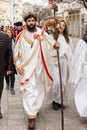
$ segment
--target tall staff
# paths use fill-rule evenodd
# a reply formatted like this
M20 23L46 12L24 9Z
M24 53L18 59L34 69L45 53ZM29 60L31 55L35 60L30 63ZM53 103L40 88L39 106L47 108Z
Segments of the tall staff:
M57 49L57 53L58 67L60 80L60 86L61 100L61 126L62 130L64 130L64 118L63 105L63 99L62 86L62 80L61 71L60 62L59 53L59 49ZM55 14L57 10L58 12L58 8L57 5L53 3L53 0L49 0L49 4L52 4L54 13L54 20L55 18ZM54 31L55 29L55 24L54 26ZM57 39L56 38L56 40L57 40Z

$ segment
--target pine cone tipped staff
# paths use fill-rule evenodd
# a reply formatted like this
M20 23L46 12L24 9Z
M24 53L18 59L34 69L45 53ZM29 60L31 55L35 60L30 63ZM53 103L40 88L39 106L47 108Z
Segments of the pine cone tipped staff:
M60 86L61 100L61 126L62 130L64 130L64 118L63 105L63 97L62 86L62 82L61 69L60 62L59 53L59 49L57 49L57 55L58 65L59 75L58 75L60 79ZM49 0L49 5L50 3L54 12L54 19L56 22L55 15L56 11L58 11L58 7L57 6L54 2L53 0ZM55 29L56 25L54 21L54 34L56 31L56 27ZM57 36L56 39L54 40L57 40ZM52 23L51 21L50 25Z

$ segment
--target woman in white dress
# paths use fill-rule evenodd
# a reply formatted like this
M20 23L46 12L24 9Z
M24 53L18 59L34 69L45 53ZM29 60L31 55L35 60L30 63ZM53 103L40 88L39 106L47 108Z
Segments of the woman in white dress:
M60 26L61 27L57 28L57 31L55 35L54 34L54 39L55 39L60 42L59 54L60 62L61 72L62 78L62 82L63 92L64 102L66 99L66 89L68 81L69 73L70 73L70 69L72 58L72 53L71 40L68 34L68 32L66 24L64 20L61 20L60 22ZM56 50L51 50L51 52L54 62L54 66L52 74L53 76L54 81L54 85L52 93L52 108L55 110L57 110L61 108L61 101L60 86L60 80L59 71L57 58L57 54ZM65 108L65 106L62 107Z

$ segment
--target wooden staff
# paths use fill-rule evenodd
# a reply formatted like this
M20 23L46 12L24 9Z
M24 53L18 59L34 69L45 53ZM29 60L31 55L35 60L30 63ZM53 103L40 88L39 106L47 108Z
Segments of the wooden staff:
M62 82L61 69L60 62L59 53L59 49L57 49L57 53L58 67L60 80L60 86L61 100L61 126L62 130L64 130L64 118L63 105L63 94L62 90L63 90L62 86ZM58 12L57 7L55 4L53 10L54 8L54 20L55 18L55 14L57 10ZM54 29L56 32L55 28L55 24L54 27ZM57 39L56 38L56 40L57 40Z
M59 49L57 49L57 53L58 65L59 72L60 82L60 87L61 99L61 124L62 130L64 130L64 118L63 105L63 96L62 89L63 91L62 86L62 82L61 69L60 62L59 53Z

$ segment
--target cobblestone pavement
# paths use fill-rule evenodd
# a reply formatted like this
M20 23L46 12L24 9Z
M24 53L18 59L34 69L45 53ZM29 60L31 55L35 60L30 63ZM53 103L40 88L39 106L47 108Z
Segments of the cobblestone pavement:
M16 77L15 89L16 93L15 95L11 95L10 91L6 90L5 86L7 86L4 83L4 87L2 99L2 107L3 119L0 119L0 130L27 130L27 118L24 109L23 110L22 100L19 94L18 77ZM51 104L51 100L45 100L43 105L40 111L39 115L36 121L36 130L62 130L61 127L61 110L55 111L52 109ZM77 112L74 101L74 88L70 88L69 91L68 100L68 104L66 105L66 109L64 111L64 123L65 129L63 130L87 130L87 119L85 118L80 118L79 114Z

